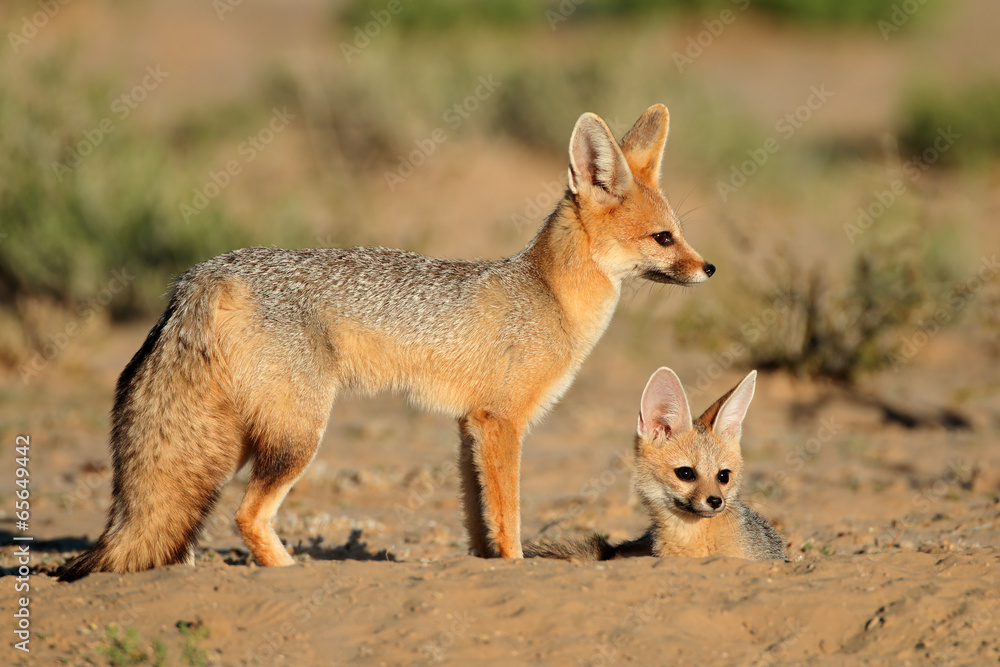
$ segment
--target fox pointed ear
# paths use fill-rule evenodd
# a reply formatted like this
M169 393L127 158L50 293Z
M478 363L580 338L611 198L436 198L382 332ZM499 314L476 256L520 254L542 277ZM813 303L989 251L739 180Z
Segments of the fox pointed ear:
M721 398L703 415L702 420L706 422L717 435L738 441L741 435L742 425L755 391L756 370L752 370L736 387Z
M641 437L651 437L659 431L669 437L692 429L692 421L688 400L678 377L672 370L666 367L661 367L649 379L642 395L636 433Z
M623 198L631 187L633 179L628 163L609 129L602 119L593 113L584 113L577 121L570 140L569 153L569 188L575 194L582 193L617 199Z
M654 188L658 187L662 155L667 139L669 127L669 114L667 108L660 103L646 110L622 139L621 148L633 175L636 179Z

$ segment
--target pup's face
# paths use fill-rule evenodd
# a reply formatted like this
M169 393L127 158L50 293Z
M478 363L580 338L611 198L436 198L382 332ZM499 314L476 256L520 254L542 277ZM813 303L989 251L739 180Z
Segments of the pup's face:
M715 517L725 511L728 501L738 495L742 464L738 443L734 449L699 422L695 422L690 430L672 437L640 438L637 445L636 480L637 491L644 501L661 510L707 518Z
M752 371L739 385L716 401L694 422L691 417L687 399L679 380L671 369L661 368L651 377L643 394L637 426L635 488L645 505L653 512L667 511L687 517L712 518L724 512L729 502L737 497L742 471L740 440L742 423L754 391L756 372Z

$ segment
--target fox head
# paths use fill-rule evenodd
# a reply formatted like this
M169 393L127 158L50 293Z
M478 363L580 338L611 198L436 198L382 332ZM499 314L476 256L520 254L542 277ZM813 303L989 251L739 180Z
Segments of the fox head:
M569 151L569 197L592 244L591 255L606 274L615 278L641 277L658 282L686 285L703 282L715 273L715 267L704 260L684 239L677 217L659 188L660 164L668 133L669 119L667 108L659 104L648 108L618 144L603 119L592 113L585 113L578 119L571 137Z
M725 511L729 502L737 498L742 470L740 443L742 423L754 393L756 371L752 371L733 389L721 397L696 420L692 420L686 395L676 374L670 368L662 367L651 376L643 393L637 427L635 481L636 492L649 510L659 513L667 511L683 518L714 517Z

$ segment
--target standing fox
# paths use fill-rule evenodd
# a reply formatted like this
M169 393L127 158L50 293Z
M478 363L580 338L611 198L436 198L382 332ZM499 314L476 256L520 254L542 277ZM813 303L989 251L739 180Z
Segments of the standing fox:
M697 557L718 554L752 560L785 559L784 540L765 519L739 501L738 496L742 472L740 445L742 423L754 393L756 371L752 371L734 388L721 397L696 420L692 420L686 395L676 374L664 366L651 375L642 396L637 429L634 487L652 520L651 528L640 538L613 546L600 534L583 541L525 546L527 556L585 560L609 560L622 557L647 555L662 556L675 555Z
M610 322L624 279L635 277L685 286L706 281L716 270L684 241L676 216L658 187L661 158L668 132L668 109L659 104L648 109L618 144L602 119L588 112L577 119L569 144L568 190L529 245L514 257L496 261L444 260L383 248L291 250L256 248L235 251L197 265L178 278L165 312L118 380L112 418L113 492L106 529L92 548L66 565L60 578L71 581L94 571L128 572L192 560L198 535L224 484L248 461L252 476L234 520L259 565L276 566L294 563L270 524L282 500L315 456L334 400L344 389L371 395L384 389L402 392L415 404L459 419L461 489L470 554L520 558L519 468L522 436L566 391L579 368Z

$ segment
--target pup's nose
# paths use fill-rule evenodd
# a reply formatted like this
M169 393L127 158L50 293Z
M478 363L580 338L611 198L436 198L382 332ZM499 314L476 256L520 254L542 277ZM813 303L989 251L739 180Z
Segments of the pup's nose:
M714 265L710 263L706 263L703 267L703 269L707 276L711 277L715 273L716 269Z
M723 500L719 497L710 496L706 499L706 503L713 509L718 509L722 504Z

